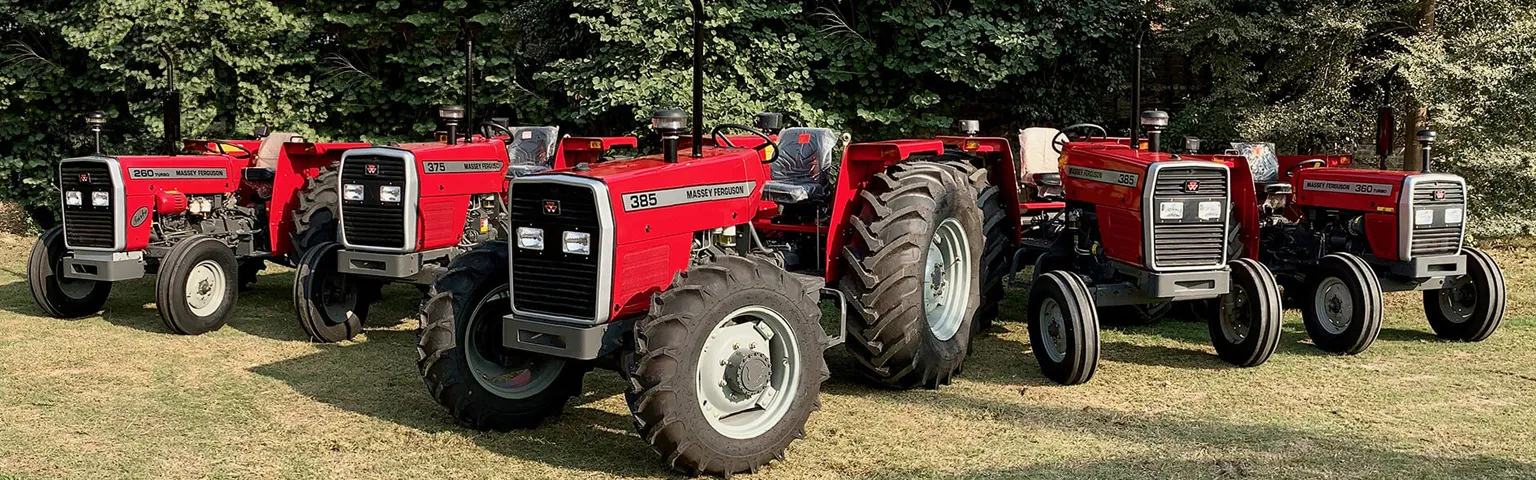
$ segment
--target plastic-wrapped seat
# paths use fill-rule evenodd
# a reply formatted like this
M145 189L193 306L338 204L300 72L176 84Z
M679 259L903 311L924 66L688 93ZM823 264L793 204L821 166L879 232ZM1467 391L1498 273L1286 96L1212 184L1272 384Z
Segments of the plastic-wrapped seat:
M1253 176L1254 182L1259 185L1267 186L1281 183L1279 177L1279 164L1273 143L1261 142L1246 143L1242 142L1232 142L1232 149L1238 155L1245 157Z
M821 198L826 192L825 178L823 166L831 163L839 138L833 130L821 128L788 128L779 133L779 158L771 165L772 177L764 186L762 198L781 204L794 204Z
M510 129L512 136L507 146L509 161L507 173L508 177L520 177L550 170L557 152L559 140L559 127L542 126L544 127L514 127Z

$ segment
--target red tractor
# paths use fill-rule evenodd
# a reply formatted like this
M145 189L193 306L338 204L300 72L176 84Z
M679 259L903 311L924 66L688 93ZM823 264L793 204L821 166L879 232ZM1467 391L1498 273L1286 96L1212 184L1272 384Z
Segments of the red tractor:
M1275 271L1291 303L1301 310L1308 334L1318 349L1352 355L1367 350L1382 328L1383 291L1423 291L1423 306L1431 327L1439 337L1459 341L1481 341L1491 335L1502 321L1506 305L1504 277L1490 255L1464 244L1467 188L1463 179L1455 175L1430 173L1430 151L1435 132L1419 132L1424 161L1423 172L1350 169L1348 157L1276 156L1272 144L1240 144L1233 155L1215 157L1233 166L1233 196L1246 200L1237 205L1235 219L1242 234L1239 247L1243 257L1263 262Z
M30 252L28 282L36 304L56 318L77 318L100 311L114 282L156 276L156 301L161 318L173 333L197 335L221 328L230 316L239 289L254 282L265 261L291 265L310 247L335 239L336 164L345 150L367 144L343 143L311 143L294 135L258 131L259 140L185 141L189 155L159 156L108 156L98 155L62 160L59 171L63 226L45 232ZM95 112L86 120L98 132L106 117Z
M741 125L719 125L708 142L703 138L701 1L695 0L695 71L692 140L682 148L689 116L678 110L656 112L651 126L663 139L662 153L512 178L507 203L511 242L488 242L454 258L433 286L422 310L418 366L429 391L463 426L497 430L530 427L561 411L569 398L580 393L584 374L594 366L618 370L630 383L626 397L640 434L672 467L696 474L727 474L755 470L783 454L819 405L820 384L829 376L822 351L846 340L869 377L895 387L934 386L950 381L964 359L983 282L984 211L976 202L990 174L967 163L943 161L941 141L913 140L847 145L834 183L827 174L841 137L826 128L792 128L773 134ZM840 315L841 331L829 334L822 328L821 299L852 307L853 315ZM751 138L724 135L728 131L746 132Z
M442 141L350 150L341 157L337 190L340 194L340 242L327 242L310 249L297 266L293 292L298 321L316 342L338 342L358 335L383 284L397 282L429 286L454 257L478 244L507 237L506 178L596 162L603 153L614 148L635 148L634 137L598 138L558 138L558 127L508 127L496 122L482 124L483 135L460 135L457 128L466 111L460 106L445 106L438 111L449 130Z
M1232 204L1231 173L1226 165L1210 161L1192 161L1158 151L1160 129L1167 124L1167 113L1149 110L1141 118L1148 131L1148 141L1109 137L1103 127L1087 124L1070 126L1064 130L1032 129L1021 132L1018 208L1024 224L1010 272L1033 266L1027 316L1031 346L1046 377L1062 384L1080 384L1093 378L1099 359L1100 307L1126 317L1159 315L1173 302L1213 299L1209 332L1219 358L1246 368L1264 363L1278 346L1280 327L1280 294L1275 278L1265 266L1249 259L1230 260L1228 221ZM1013 155L1006 138L961 137L946 139L964 151L1004 157ZM1074 139L1067 135L1074 132L1087 133Z

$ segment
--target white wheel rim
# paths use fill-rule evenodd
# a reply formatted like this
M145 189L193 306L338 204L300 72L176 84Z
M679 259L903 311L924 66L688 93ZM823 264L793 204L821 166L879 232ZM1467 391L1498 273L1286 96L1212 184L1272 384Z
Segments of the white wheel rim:
M1060 305L1055 299L1047 298L1041 303L1040 312L1040 329L1043 345L1040 346L1053 362L1059 363L1064 360L1067 347L1066 323L1064 313Z
M493 302L510 302L510 290L503 286L497 291L489 295L474 309L465 325L464 349L471 374L482 387L498 397L509 399L523 399L539 394L552 385L565 365L565 361L559 358L502 348L481 348L501 346L500 329L479 320L485 315L484 307ZM490 320L501 321L499 316Z
M1336 277L1329 277L1320 282L1314 294L1314 312L1322 328L1330 334L1342 334L1349 326L1352 321L1354 299L1347 285L1340 279Z
M971 281L971 265L970 246L964 229L956 218L949 218L941 222L929 246L923 273L922 287L925 318L931 332L941 341L948 341L958 332L966 314Z
M1476 290L1468 276L1464 275L1439 291L1437 304L1443 317L1452 323L1463 323L1470 320L1475 310L1478 299Z
M732 312L715 326L704 343L697 366L696 391L701 411L712 428L720 434L733 439L750 439L762 435L778 425L791 408L802 377L802 366L799 347L793 330L783 316L763 306L747 306Z
M190 311L195 315L202 317L210 316L222 306L227 286L227 279L223 268L215 261L210 259L202 261L194 265L188 273L185 288L185 298Z

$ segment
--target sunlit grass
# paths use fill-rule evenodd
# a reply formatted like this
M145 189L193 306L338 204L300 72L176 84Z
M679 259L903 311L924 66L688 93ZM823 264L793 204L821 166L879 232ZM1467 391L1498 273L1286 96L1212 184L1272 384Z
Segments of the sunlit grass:
M1536 294L1536 253L1530 250L1495 251L1512 287L1509 318L1494 338L1479 344L1446 343L1433 338L1413 294L1392 294L1383 337L1363 356L1324 356L1309 346L1295 314L1289 314L1281 352L1259 369L1230 369L1212 354L1204 325L1177 321L1104 333L1104 363L1091 384L1074 387L1052 386L1039 375L1023 331L1021 294L1010 297L1002 324L978 342L959 381L938 391L891 392L859 382L840 350L829 355L834 374L805 438L792 446L788 460L764 471L764 478L871 478L947 477L1012 478L1337 478L1536 477ZM590 373L585 393L560 417L535 430L501 435L459 429L428 396L416 375L412 317L419 294L413 287L391 287L366 337L341 345L311 345L292 317L287 270L271 268L253 292L244 293L230 326L201 338L169 335L151 306L152 284L146 280L118 285L104 315L69 322L42 317L24 284L24 261L32 239L0 235L0 478L226 477L231 478L561 478L664 477L673 475L633 433L616 373Z

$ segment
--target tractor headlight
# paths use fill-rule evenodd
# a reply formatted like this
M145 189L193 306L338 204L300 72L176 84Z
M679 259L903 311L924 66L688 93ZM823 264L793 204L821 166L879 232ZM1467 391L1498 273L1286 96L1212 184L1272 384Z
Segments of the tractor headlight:
M1414 219L1415 225L1429 225L1434 223L1434 210L1423 209L1414 211Z
M572 232L568 231L563 233L563 246L562 250L567 253L590 255L591 251L591 237L590 233L580 232Z
M520 227L516 230L517 236L517 244L519 248L533 250L544 250L544 232L542 229L526 227Z
M380 200L384 202L397 203L402 200L402 188L399 186L381 186L379 193Z
M1184 204L1181 202L1162 202L1159 207L1159 218L1163 220L1180 220L1183 218L1184 210Z
M1222 203L1219 201L1207 201L1198 203L1198 218L1202 220L1215 220L1221 218L1222 214Z
M83 197L81 192L77 191L67 191L65 194L65 201L67 205L74 206L81 206Z
M343 190L343 198L348 201L360 201L364 200L364 189L362 185L356 184L345 184Z
M1464 210L1461 208L1451 208L1445 210L1445 222L1448 224L1461 224L1464 220Z
M100 192L92 192L91 198L92 205L100 207L109 205L109 192L102 191Z

